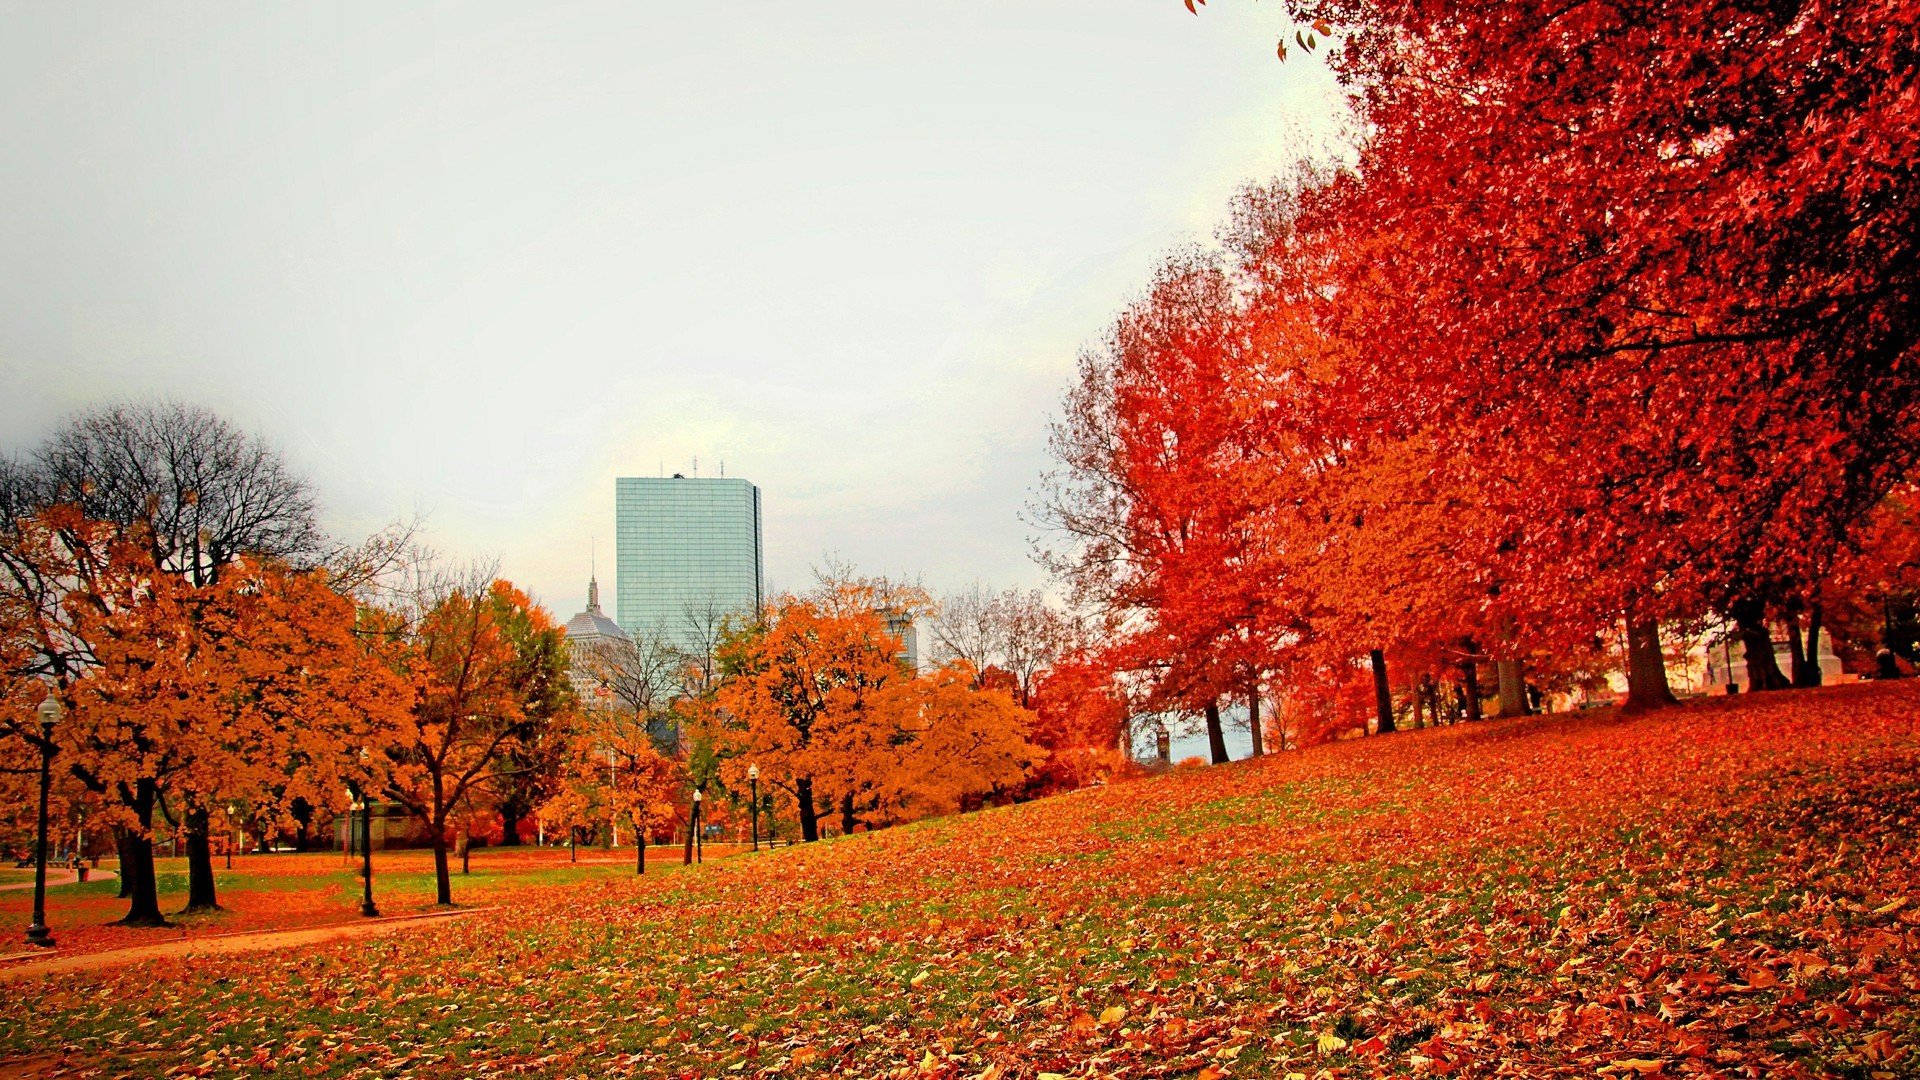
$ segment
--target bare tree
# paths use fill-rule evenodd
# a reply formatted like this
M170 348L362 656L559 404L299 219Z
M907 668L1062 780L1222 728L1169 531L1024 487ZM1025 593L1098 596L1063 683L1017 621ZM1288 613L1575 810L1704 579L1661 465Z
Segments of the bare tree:
M943 659L965 661L982 673L992 667L1008 673L1015 685L1015 697L1024 705L1030 705L1038 678L1073 649L1079 637L1077 622L1068 613L1052 605L1041 591L1012 589L996 593L977 582L941 601L938 618L931 624L935 645Z
M56 432L33 456L41 499L76 503L88 517L129 528L138 526L156 564L203 585L216 579L223 568L244 555L265 555L297 566L317 564L326 549L310 484L290 470L281 455L257 435L247 436L219 415L194 405L167 403L113 405L82 413Z
M1038 678L1073 650L1078 638L1077 625L1070 615L1049 603L1039 590L1010 590L999 598L999 620L1003 627L1000 666L1012 676L1018 688L1018 697L1023 705L1030 705Z
M944 662L963 661L980 671L996 662L1001 652L1002 630L996 605L997 595L977 580L960 591L940 599L938 615L930 624L935 654Z
M815 585L804 598L823 610L838 614L854 610L899 614L914 619L927 618L936 610L930 595L918 578L894 580L886 576L863 575L837 554L829 553L812 569Z
M377 604L413 579L420 569L436 561L435 553L420 541L424 518L417 513L413 518L393 521L358 543L333 543L321 559L331 587L362 604Z
M710 594L703 598L691 599L683 604L680 633L677 640L670 645L667 655L677 655L677 681L680 692L688 696L700 696L717 684L722 647L731 628L742 621L757 618L759 613L741 610Z

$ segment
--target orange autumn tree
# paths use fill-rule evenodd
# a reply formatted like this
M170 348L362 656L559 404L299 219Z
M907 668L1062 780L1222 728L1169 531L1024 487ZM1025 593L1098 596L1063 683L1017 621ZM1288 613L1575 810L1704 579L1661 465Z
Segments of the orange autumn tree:
M1630 630L1630 704L1668 702L1657 619L1687 621L1717 611L1733 623L1748 652L1751 689L1789 686L1774 662L1773 624L1787 622L1792 645L1823 581L1881 499L1911 477L1920 456L1920 332L1911 298L1920 279L1912 169L1920 134L1913 45L1920 7L1884 4L1868 19L1817 6L1696 1L1562 7L1342 1L1311 7L1341 29L1332 63L1365 121L1355 173L1329 190L1318 216L1348 224L1330 304L1349 310L1338 329L1353 344L1342 401L1361 410L1374 431L1430 431L1429 465L1455 492L1479 500L1487 544L1471 555L1475 568L1521 616L1518 639L1568 625L1589 633L1624 621ZM1815 681L1802 644L1802 683Z
M679 812L675 797L685 786L682 766L661 753L647 725L648 713L599 705L585 709L580 726L570 734L553 795L541 805L542 819L566 826L574 837L581 828L620 821L628 822L634 832L636 844L636 873L646 873L646 845L656 829L674 820Z
M386 654L411 690L410 722L381 747L387 774L383 793L424 825L433 850L438 904L452 904L448 859L449 827L462 808L484 803L499 791L508 755L532 728L572 723L576 703L567 678L564 640L548 613L510 583L484 574L429 576L413 588L404 606L378 613Z
M219 575L199 584L152 562L153 546L139 527L125 528L87 518L72 506L56 506L15 523L7 546L9 634L38 650L36 677L57 686L67 714L55 734L61 769L104 800L120 841L129 925L162 925L150 846L156 812L179 824L188 838L189 910L217 907L209 842L211 817L230 802L245 805L256 818L285 819L298 799L317 806L336 802L341 778L354 766L354 748L398 716L399 689L355 639L355 607L328 587L323 573L295 571L271 559L244 556L228 560ZM36 598L24 586L32 582L59 584Z
M259 826L292 824L297 805L344 809L346 785L363 779L367 765L360 752L370 742L405 726L405 688L358 637L355 605L329 588L323 572L297 572L264 560L244 560L231 565L216 585L180 595L188 610L178 614L164 604L135 608L144 621L172 629L184 613L194 629L173 644L187 653L184 677L168 685L143 678L148 695L196 710L182 716L192 732L184 767L167 788L177 799L188 842L189 910L217 907L209 839L211 816L232 804ZM140 695L122 695L127 678L110 679L111 666L75 688L81 701L97 682L114 685L113 706L139 708Z
M1003 692L974 690L972 669L955 666L919 678L897 660L901 646L877 612L847 602L834 609L790 596L769 606L757 624L735 633L726 650L727 679L718 690L711 712L727 775L736 787L750 766L758 766L762 782L795 798L803 840L818 840L822 813L838 812L842 833L851 832L863 818L871 825L951 806L1017 783L1042 755L1025 740L1026 715Z
M872 708L872 699L886 684L906 678L895 656L898 647L875 612L853 609L834 615L809 601L789 597L768 606L757 625L740 630L725 645L723 669L728 675L716 694L714 710L720 724L719 740L734 757L759 767L762 780L791 794L796 802L804 841L818 840L821 807L850 792L862 767L861 756L883 752L883 735Z
M866 757L864 815L869 824L898 822L960 809L975 801L1010 791L1022 783L1048 754L1028 738L1035 718L1005 690L979 687L976 673L966 664L953 664L886 686L875 701L875 719L887 735L887 752ZM842 832L852 832L852 820L843 818Z

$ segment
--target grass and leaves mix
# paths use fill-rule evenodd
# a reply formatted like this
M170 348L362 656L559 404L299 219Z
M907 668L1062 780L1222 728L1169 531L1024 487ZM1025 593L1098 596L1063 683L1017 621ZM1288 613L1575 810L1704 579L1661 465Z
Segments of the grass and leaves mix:
M1443 1075L1906 1076L1920 1066L1920 856L1920 686L1876 685L1702 702L1644 717L1555 716L1408 733L1076 793L1043 801L646 876L578 872L499 885L494 911L397 934L277 953L164 961L14 983L0 1011L0 1050L51 1072L106 1076L620 1076L1165 1077Z

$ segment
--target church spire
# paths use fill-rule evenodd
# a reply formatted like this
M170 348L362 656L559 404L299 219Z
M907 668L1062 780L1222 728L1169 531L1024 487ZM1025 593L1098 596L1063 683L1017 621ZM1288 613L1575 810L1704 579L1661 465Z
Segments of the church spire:
M587 606L588 611L599 614L600 610L598 599L597 576L597 537L590 539L590 575L589 592Z

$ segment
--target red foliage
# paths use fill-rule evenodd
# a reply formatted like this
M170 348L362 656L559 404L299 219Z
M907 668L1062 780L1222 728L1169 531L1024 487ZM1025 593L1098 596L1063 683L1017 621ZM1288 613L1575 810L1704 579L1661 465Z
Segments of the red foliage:
M1063 661L1046 672L1037 683L1033 705L1036 718L1028 737L1048 754L1026 789L1030 794L1043 794L1082 787L1121 775L1128 763L1119 746L1127 718L1127 704L1114 693L1107 670L1083 657Z

